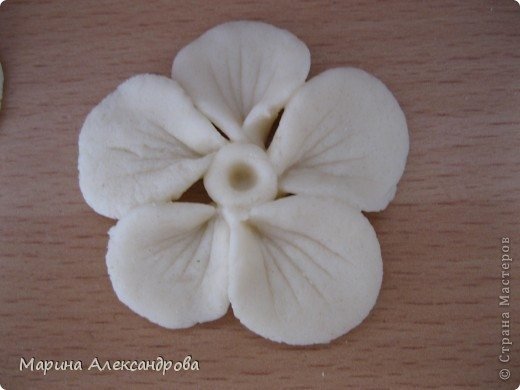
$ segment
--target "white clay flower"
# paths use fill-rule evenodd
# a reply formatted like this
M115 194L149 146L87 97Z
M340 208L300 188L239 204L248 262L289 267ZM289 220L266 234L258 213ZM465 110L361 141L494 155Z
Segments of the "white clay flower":
M408 134L405 118L395 98L379 80L358 69L340 68L327 71L304 83L311 63L308 48L291 33L260 22L232 22L215 27L180 51L174 61L171 78L154 75L138 75L123 83L88 114L79 139L80 186L87 203L100 214L120 220L110 231L107 257L108 271L118 298L137 313L167 328L181 328L223 317L231 303L235 315L249 329L271 340L299 345L329 342L359 324L375 304L382 280L382 260L376 233L361 212L383 210L394 196L408 153ZM201 177L213 201L213 205L173 202ZM265 151L264 142L281 108L285 109L269 149ZM230 139L221 137L214 124Z

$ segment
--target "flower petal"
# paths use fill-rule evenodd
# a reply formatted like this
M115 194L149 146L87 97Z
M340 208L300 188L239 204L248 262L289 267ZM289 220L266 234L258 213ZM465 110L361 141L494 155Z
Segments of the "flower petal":
M308 48L292 33L261 22L239 21L226 23L215 27L181 50L176 57L172 69L173 78L179 82L193 99L197 107L234 141L249 141L259 144L263 143L277 114L296 89L305 82L310 66L310 54Z
M138 75L127 80L90 112L82 128L79 140L79 159L80 187L86 201L96 212L109 217L118 218L135 206L154 201L167 201L177 198L191 185L203 175L209 164L211 157L203 157L225 144L225 139L221 137L208 120L198 113L180 86L170 78L154 75Z
M395 98L381 81L361 70L350 68L338 68L320 74L304 85L288 103L269 149L270 158L281 176L280 185L283 191L290 193L325 196L347 201L362 210L373 211L384 209L395 195L396 185L403 173L408 151L408 132L405 117Z
M229 296L236 317L251 330L274 341L297 345L324 343L344 334L357 325L366 317L376 301L382 280L382 264L379 244L373 228L361 212L341 202L296 195L259 206L253 209L249 220L232 227L229 272L230 287Z
M227 292L227 273L228 227L222 220L214 218L215 210L212 206L197 204L175 203L171 204L147 205L135 209L123 218L111 229L107 257L108 271L114 288L120 300L134 311L155 323L168 328L184 328L200 322L210 321L220 317L226 313L229 303Z

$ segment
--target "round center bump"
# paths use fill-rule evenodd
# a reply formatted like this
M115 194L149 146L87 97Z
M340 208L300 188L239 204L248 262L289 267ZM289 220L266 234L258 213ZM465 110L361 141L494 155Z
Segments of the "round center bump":
M233 143L225 146L217 152L209 169L204 178L204 184L208 193L214 201L224 206L241 207L251 206L274 199L277 193L277 177L265 151L256 145L248 144Z

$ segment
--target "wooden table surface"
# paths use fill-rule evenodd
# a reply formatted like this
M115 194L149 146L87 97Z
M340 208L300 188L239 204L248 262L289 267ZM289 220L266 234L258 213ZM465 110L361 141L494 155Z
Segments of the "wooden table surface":
M520 14L520 6L512 0L476 1L238 1L31 1L9 0L0 6L0 57L5 73L4 99L0 117L0 382L4 389L115 388L429 388L514 389L520 382L520 264ZM407 116L411 142L410 156L394 202L383 212L368 215L377 232L383 252L384 279L377 305L361 327L327 345L301 348L275 344L246 330L230 311L222 319L184 330L170 331L147 322L120 303L112 290L104 259L111 220L99 216L86 205L77 186L77 139L85 115L107 94L130 75L147 72L168 75L175 52L215 24L236 19L262 20L292 31L309 46L312 58L311 77L328 68L348 65L362 68L382 79L394 93ZM87 371L87 367L96 356L101 362L119 360L182 359L188 354L199 362L200 371L174 372ZM21 359L82 361L83 371L19 371ZM510 307L500 307L502 238L508 238L512 258ZM500 363L503 311L510 312L511 362ZM512 373L508 381L499 379L499 370L507 368Z

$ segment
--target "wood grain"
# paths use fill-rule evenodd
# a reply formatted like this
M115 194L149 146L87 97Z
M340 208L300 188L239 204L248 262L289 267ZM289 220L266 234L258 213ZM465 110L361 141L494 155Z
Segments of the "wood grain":
M515 1L438 1L434 2L378 1L357 2L224 0L218 3L202 1L8 1L0 6L0 57L6 77L0 124L0 383L5 389L66 388L374 388L514 389L520 382L520 309L519 259L520 171L520 7ZM385 275L379 300L371 315L361 326L327 346L297 348L274 344L246 330L230 312L220 320L180 331L163 330L134 314L117 300L109 281L104 260L108 230L113 222L95 214L84 202L77 186L77 137L87 112L128 76L146 72L168 75L175 52L217 23L237 19L262 20L290 30L308 44L312 57L311 77L328 68L347 65L363 68L383 80L401 103L409 124L411 148L406 170L393 203L384 212L368 215L379 236L383 254ZM104 361L119 359L183 359L188 353L200 362L200 371L160 374L153 372L103 371L19 372L20 358L91 361L95 356ZM500 283L500 239L509 236L513 258L511 307L513 351L510 364L511 378L505 383L498 378L501 332Z

